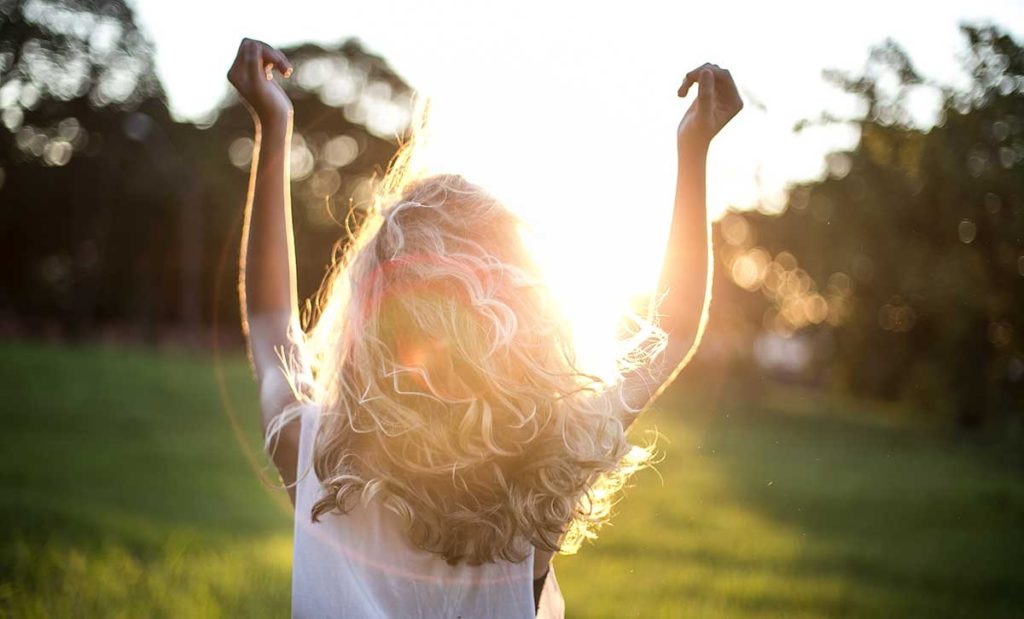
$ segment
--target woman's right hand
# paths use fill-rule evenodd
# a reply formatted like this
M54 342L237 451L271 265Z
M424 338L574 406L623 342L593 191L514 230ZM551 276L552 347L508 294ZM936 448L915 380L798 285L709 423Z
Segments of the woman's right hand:
M292 113L292 104L282 87L272 79L274 68L286 79L290 76L293 68L286 56L278 50L260 41L244 38L240 43L236 57L227 74L227 78L237 91L258 124L272 122L276 123L289 121Z

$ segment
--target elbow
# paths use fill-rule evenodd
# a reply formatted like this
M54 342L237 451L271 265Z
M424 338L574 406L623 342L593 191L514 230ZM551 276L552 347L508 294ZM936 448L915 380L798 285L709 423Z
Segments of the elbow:
M665 322L662 326L666 333L667 337L664 356L667 362L674 367L686 365L696 353L702 340L707 320L707 311L697 315L691 316Z
M282 372L278 371L258 379L259 388L261 415L261 424L265 440L279 432L294 419L289 413L298 401L289 383Z
M700 337L695 331L688 331L686 332L669 332L665 352L665 356L669 365L676 367L687 364L695 353L699 345Z
M701 342L708 321L711 296L710 290L705 289L703 297L699 304L672 300L662 306L662 317L660 321L660 326L667 334L666 355L674 365L688 362L696 352Z

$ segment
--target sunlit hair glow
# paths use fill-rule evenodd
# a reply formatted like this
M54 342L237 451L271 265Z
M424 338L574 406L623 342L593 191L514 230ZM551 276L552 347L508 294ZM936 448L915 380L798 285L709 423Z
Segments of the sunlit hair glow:
M458 175L411 176L409 161L414 140L401 148L343 253L335 263L319 295L315 324L300 336L305 375L293 373L297 393L318 405L321 417L313 452L313 467L325 491L311 511L314 521L331 512L345 513L374 497L400 516L415 547L440 554L447 562L477 564L497 560L520 561L528 556L529 547L572 554L609 519L616 495L633 473L650 464L654 449L629 444L624 429L628 416L602 380L577 369L570 328L521 238L522 221L485 191ZM637 365L650 360L664 343L655 327L628 356Z

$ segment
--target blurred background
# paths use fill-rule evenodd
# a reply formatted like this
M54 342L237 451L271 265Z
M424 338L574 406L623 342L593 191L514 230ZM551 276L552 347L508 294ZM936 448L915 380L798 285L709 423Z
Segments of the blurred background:
M351 6L311 0L291 4L0 0L0 481L0 614L7 616L279 616L289 613L292 514L260 447L256 393L244 356L236 292L239 235L252 145L252 123L223 78L243 35L281 46L297 67L286 87L294 101L296 126L291 155L300 299L313 295L409 123L414 91L432 98L435 122L424 158L434 171L457 171L487 187L530 222L533 246L572 316L584 359L598 371L612 360L621 312L652 292L671 214L675 125L688 103L673 96L685 72L709 60L732 70L747 106L711 147L708 206L714 219L715 279L710 321L699 356L635 431L638 440L655 431L665 458L639 476L598 541L555 563L571 617L1022 616L1024 610L1024 364L1024 5L991 0L923 8L884 2L727 4L690 10L639 1L628 6L384 2Z

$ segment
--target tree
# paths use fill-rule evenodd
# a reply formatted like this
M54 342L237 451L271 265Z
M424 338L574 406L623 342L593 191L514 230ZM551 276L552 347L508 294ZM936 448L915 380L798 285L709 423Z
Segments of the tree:
M26 324L30 330L56 326L68 335L93 335L100 326L126 327L150 340L169 328L177 335L196 334L216 316L225 324L237 325L238 313L234 284L241 211L246 185L253 123L239 102L229 95L218 108L215 120L200 126L175 122L168 112L163 89L153 70L153 48L135 24L132 10L122 1L52 0L0 1L0 201L0 257L5 265L0 287L0 316ZM410 113L411 88L383 60L352 39L335 46L303 45L284 50L294 61L297 73L286 85L295 101L296 129L292 152L300 294L310 296L318 288L336 244L349 238L343 224L351 202L357 207L395 151L397 137L404 133Z
M0 117L6 130L0 130L0 190L5 208L0 216L0 248L6 269L0 293L0 308L31 319L56 320L74 331L85 331L99 318L129 315L154 320L156 279L151 269L159 263L160 240L145 238L159 231L152 223L174 205L174 184L168 174L175 154L145 147L170 121L161 87L153 69L152 48L135 25L133 13L124 2L50 1L31 0L0 3Z
M408 125L411 111L412 90L383 59L366 51L356 39L330 47L308 44L282 49L295 66L293 77L284 84L294 104L295 125L291 154L293 207L299 299L308 299L317 292L335 253L350 239L349 229L358 225L362 208L367 206L374 180L382 175ZM208 306L207 321L216 317L227 324L238 324L239 317L235 284L240 219L249 173L253 126L248 112L232 94L221 104L217 119L208 129L184 134L179 146L202 175L202 203L206 222L204 290L219 292ZM220 266L222 256L229 256L225 267Z
M962 426L975 426L1002 415L1019 415L1024 407L1024 135L1024 47L993 27L962 27L970 47L963 63L974 82L964 91L924 82L901 47L890 41L874 50L863 76L826 72L826 78L867 103L865 116L844 121L825 117L822 122L852 122L860 129L860 141L852 151L829 155L829 174L821 180L794 186L782 216L731 213L717 227L727 291L739 304L728 319L745 323L748 333L813 334L817 361L830 367L832 381L855 392L885 398L907 398L933 412L951 414ZM939 124L927 131L915 128L906 102L914 88L937 87L943 102Z

